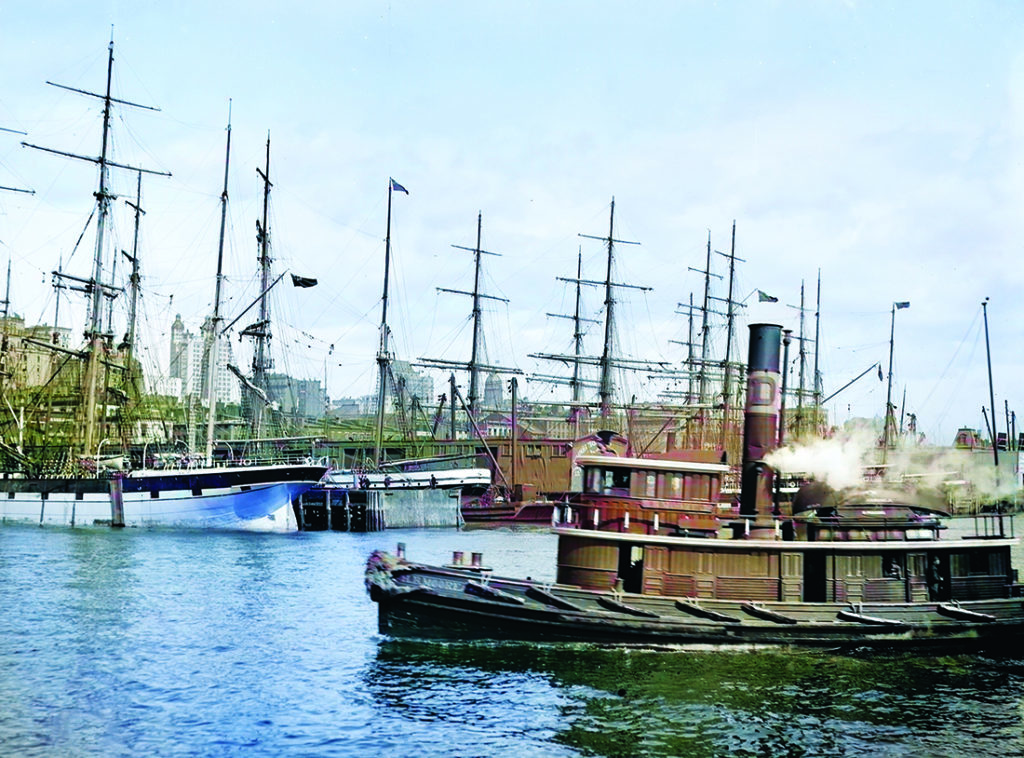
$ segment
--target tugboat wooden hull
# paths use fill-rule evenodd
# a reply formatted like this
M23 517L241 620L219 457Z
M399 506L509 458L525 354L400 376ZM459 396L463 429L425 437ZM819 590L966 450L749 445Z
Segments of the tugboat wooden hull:
M377 552L369 560L366 579L371 598L378 603L380 631L386 634L461 639L565 640L648 645L797 645L827 647L1017 649L1024 638L1024 589L1013 566L1013 522L998 515L975 518L973 533L942 540L945 513L929 507L905 487L858 487L835 491L825 482L809 482L784 510L775 496L774 472L765 457L779 442L781 326L755 323L750 329L744 445L739 502L724 505L719 497L728 466L685 453L635 457L606 454L575 456L582 487L566 505L554 532L558 537L555 584L495 577L478 564L469 572L459 559L442 568L421 565Z
M952 606L962 612L952 614L944 603L814 603L725 601L597 591L522 580L481 576L479 572L413 564L385 553L375 552L367 565L366 586L379 607L379 632L390 636L460 640L582 641L634 645L776 645L837 647L993 649L1015 647L1024 641L1024 597L971 601Z

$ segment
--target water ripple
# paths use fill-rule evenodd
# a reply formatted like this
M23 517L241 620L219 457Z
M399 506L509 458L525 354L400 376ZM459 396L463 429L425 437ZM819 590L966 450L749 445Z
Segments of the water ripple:
M376 633L376 610L363 591L362 569L369 552L402 540L416 560L445 562L453 550L479 551L504 573L551 580L555 545L551 534L433 530L365 535L322 534L276 535L159 530L72 530L0 527L0 754L16 756L364 756L637 756L1024 756L1024 661L974 656L838 655L817 652L642 650L586 645L510 645L422 643L384 639Z

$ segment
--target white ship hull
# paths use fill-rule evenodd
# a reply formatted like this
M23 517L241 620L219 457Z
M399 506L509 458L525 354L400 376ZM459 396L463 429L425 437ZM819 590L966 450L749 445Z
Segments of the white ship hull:
M293 500L319 482L326 470L322 467L282 465L201 469L169 472L148 470L130 473L119 479L83 478L60 478L38 479L6 478L0 481L0 523L21 522L67 527L120 525L142 527L166 526L198 528L235 528L264 529L285 528L292 521L278 512L290 506Z

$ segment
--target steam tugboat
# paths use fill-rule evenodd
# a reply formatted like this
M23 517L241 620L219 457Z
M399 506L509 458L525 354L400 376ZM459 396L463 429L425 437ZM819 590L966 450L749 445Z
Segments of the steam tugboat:
M1004 648L1024 640L1024 596L1011 563L1012 521L998 514L977 517L974 536L943 539L945 513L917 503L907 491L834 491L814 482L800 491L785 514L772 497L775 473L763 460L776 445L780 402L779 354L781 327L769 324L751 325L741 494L738 506L718 502L725 464L659 458L581 457L584 490L563 513L558 527L557 581L553 584L495 576L478 565L426 566L378 550L368 560L365 585L378 607L381 634L452 639L562 640L646 644L784 644L818 646L929 647Z

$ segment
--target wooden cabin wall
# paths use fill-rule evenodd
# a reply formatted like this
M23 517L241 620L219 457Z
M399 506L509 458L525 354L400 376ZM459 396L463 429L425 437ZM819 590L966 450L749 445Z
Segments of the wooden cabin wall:
M725 599L748 600L778 600L780 595L780 563L778 554L765 552L737 553L728 552L716 554L716 564L715 597Z
M666 596L796 602L804 600L804 583L822 581L824 588L823 602L924 602L945 599L937 596L934 577L929 574L930 557L928 553L854 554L823 553L821 562L806 563L802 552L749 552L724 553L691 548L681 549L649 544L645 549L643 586L646 593ZM992 553L989 549L952 556L952 599L972 599L1006 597L1007 591L1009 558L1008 551ZM817 566L822 566L824 577L809 577L806 572ZM615 555L614 551L603 559L608 569L615 569Z
M681 549L649 545L644 549L644 592L671 596L715 598L745 600L778 600L781 596L780 556L776 553L759 551L750 553L719 553L711 550Z
M788 602L798 602L803 599L804 567L803 554L796 552L780 554L780 600Z
M815 551L815 561L807 560L808 553L792 549L780 551L723 551L690 546L643 545L642 579L638 589L647 594L680 597L713 598L746 601L799 601L893 603L983 599L1007 597L1012 578L1009 548L994 550L990 548L965 549L955 552L928 550L928 543L921 543L918 553L897 551L845 553ZM557 582L603 591L617 586L621 553L643 543L562 536L559 541ZM940 579L934 567L941 555L948 564L948 575ZM817 587L818 598L805 596L806 586ZM819 569L825 573L814 578L806 572ZM631 531L638 521L630 520Z
M571 490L571 462L566 452L572 445L564 440L521 440L516 446L515 484L524 486L527 490L542 494L556 495ZM510 441L502 441L492 447L502 473L508 483L512 485L512 446Z
M953 600L968 600L1007 597L1007 585L1012 583L1010 553L1008 548L997 551L985 548L980 548L950 555L951 595Z
M591 539L581 539L564 536L558 542L557 583L577 585L586 589L605 590L613 588L618 577L619 553L620 543L609 541L599 541Z
M921 553L907 555L907 567L908 597L911 602L927 602L930 598L928 575L929 560L926 554Z

